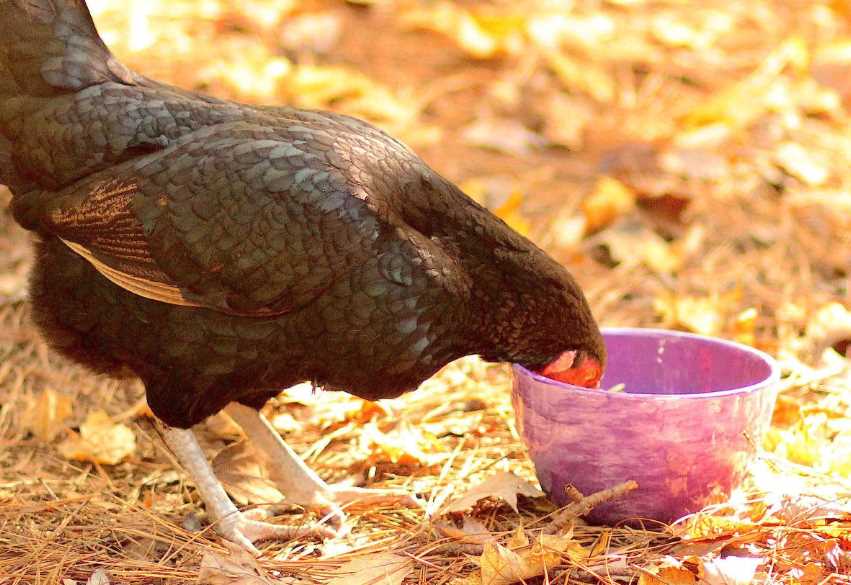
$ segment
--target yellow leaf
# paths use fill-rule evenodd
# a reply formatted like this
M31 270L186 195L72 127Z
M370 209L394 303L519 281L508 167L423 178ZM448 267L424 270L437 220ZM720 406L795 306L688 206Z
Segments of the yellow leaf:
M387 552L382 552L353 559L336 570L337 576L328 581L326 585L400 585L413 568L413 559Z
M57 393L49 388L42 391L22 416L22 428L29 430L35 437L44 442L51 442L59 432L65 428L64 421L71 416L73 399L69 396Z
M780 75L787 66L798 72L805 70L809 63L809 52L805 41L797 36L788 39L763 61L760 67L749 76L725 89L715 93L710 98L687 114L681 121L686 128L693 128L718 123L722 123L730 127L739 128L746 126L770 109L770 91Z
M506 53L515 53L522 47L526 25L525 15L507 14L475 14L451 2L441 2L424 9L417 9L407 12L402 21L410 27L434 31L449 37L461 48L473 57L481 59L491 58Z
M733 329L736 341L750 345L755 345L755 335L756 323L758 316L757 308L751 307L739 313L735 318L733 324Z
M563 536L542 534L531 546L527 544L519 550L512 550L497 544L486 544L483 552L479 560L482 585L507 585L533 578L547 573L560 564L564 556L568 556L575 563L588 557L588 552L570 536ZM524 534L517 532L512 538L512 544L529 543Z
M362 447L371 453L371 462L380 461L389 461L395 464L410 464L433 465L437 460L435 453L445 449L435 436L418 426L403 424L392 433L383 433L373 422L363 427L360 440Z
M518 477L512 473L500 471L493 475L483 482L473 487L460 497L449 503L442 509L441 513L464 511L473 507L479 500L490 497L496 497L508 503L516 512L517 508L517 493L529 497L541 497L543 493L529 482Z
M666 326L678 328L705 335L717 335L721 330L723 323L723 315L719 299L711 297L694 297L686 296L680 297L671 295L666 298L658 298L654 300L654 306L657 312L661 315Z
M639 577L639 585L694 585L696 582L696 577L692 572L684 568L676 567L656 567L648 570L649 572L642 571Z
M67 459L93 462L100 464L114 465L120 462L134 452L136 447L135 436L132 430L124 424L115 424L106 412L99 410L90 413L80 428L80 433L68 439L59 445L59 450Z
M601 533L593 545L589 553L588 557L600 556L605 555L608 551L611 539L612 533L611 529L604 529Z
M524 547L529 545L529 541L524 529L519 525L512 534L511 538L509 539L508 546L511 549L516 549Z
M587 222L587 231L593 232L609 225L616 219L632 210L635 206L636 196L632 190L617 179L607 176L603 176L598 179L590 196L584 201L582 206Z
M787 173L797 178L809 186L818 186L824 184L830 177L829 171L824 163L818 160L806 149L798 143L788 141L779 145L775 153L776 163Z
M585 93L600 102L607 103L614 101L616 93L615 81L610 74L587 59L581 60L576 60L563 53L548 50L545 54L549 67L568 91Z
M494 213L520 234L526 236L528 235L531 227L530 223L521 213L520 208L524 199L523 194L518 191L513 191L505 201L498 207L494 211Z

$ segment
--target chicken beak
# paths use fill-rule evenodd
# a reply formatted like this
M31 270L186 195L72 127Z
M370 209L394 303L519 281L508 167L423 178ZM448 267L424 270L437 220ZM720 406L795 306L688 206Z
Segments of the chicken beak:
M582 351L568 351L562 353L538 372L540 375L572 385L588 388L599 388L602 372L602 367L599 361Z

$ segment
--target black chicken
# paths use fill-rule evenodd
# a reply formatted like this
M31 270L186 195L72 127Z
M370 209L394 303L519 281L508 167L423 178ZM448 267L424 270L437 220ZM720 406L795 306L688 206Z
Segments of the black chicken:
M257 539L331 530L322 527L298 528L264 523L239 513L224 493L189 428L224 407L255 443L290 501L332 513L342 521L341 502L411 498L397 492L329 486L308 469L256 411L281 389L305 381L370 399L394 397L414 388L451 360L470 354L549 371L575 368L598 378L606 356L601 337L581 290L563 267L437 174L403 144L362 121L333 113L244 105L199 95L147 79L123 67L103 45L83 0L0 0L0 181L11 188L13 217L39 236L30 292L36 321L53 347L99 373L140 376L167 444L193 478L220 533L250 549Z

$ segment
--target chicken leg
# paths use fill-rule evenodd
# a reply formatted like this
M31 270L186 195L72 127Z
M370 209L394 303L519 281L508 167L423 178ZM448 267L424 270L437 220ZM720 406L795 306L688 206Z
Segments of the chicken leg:
M287 539L305 535L313 535L323 537L332 537L336 532L330 528L317 524L302 526L281 525L258 521L248 513L240 512L229 498L213 471L193 432L188 429L181 429L158 425L158 429L166 444L192 479L206 505L207 511L217 531L225 538L240 545L254 554L260 554L253 542L272 539Z
M370 489L339 485L329 485L310 469L274 429L265 417L256 410L237 403L231 403L224 410L244 431L259 455L264 459L272 479L290 503L301 505L327 516L336 527L342 527L345 517L341 506L348 504L375 504L388 503L416 507L423 507L420 501L403 490L381 489Z

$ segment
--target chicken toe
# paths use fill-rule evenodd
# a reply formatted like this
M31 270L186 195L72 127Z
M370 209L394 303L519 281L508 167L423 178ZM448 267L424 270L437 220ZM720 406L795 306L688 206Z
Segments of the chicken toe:
M193 432L187 429L181 429L158 425L158 430L169 448L192 479L206 506L208 514L217 532L225 538L241 546L253 554L259 554L258 549L254 546L255 542L272 539L285 540L301 536L316 536L322 538L328 538L339 534L334 528L317 523L296 526L274 524L256 519L267 515L265 510L260 509L243 512L239 511L230 499L214 473Z
M384 503L423 508L423 504L415 497L403 490L362 488L342 485L329 485L310 469L279 435L265 418L254 409L237 403L232 403L226 407L226 412L243 430L266 464L272 478L289 503L301 505L326 517L332 525L340 529L345 523L344 507L348 505L375 505Z

